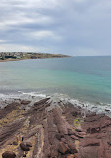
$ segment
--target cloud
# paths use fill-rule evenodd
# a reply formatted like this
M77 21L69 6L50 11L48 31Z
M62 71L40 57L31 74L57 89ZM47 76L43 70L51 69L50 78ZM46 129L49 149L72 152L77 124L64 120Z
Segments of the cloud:
M45 39L49 39L53 40L51 39L57 40L61 40L61 36L57 35L55 32L46 30L42 30L40 31L32 32L28 35L35 39L39 40L43 39L41 40Z
M4 51L5 52L10 51L8 52L13 51L11 52L15 51L22 52L20 51L29 52L33 51L36 52L37 50L37 48L30 46L21 45L11 44L1 44L0 46L0 50ZM39 47L38 50L40 49Z
M5 41L7 51L9 49L10 49L9 45L13 46L12 51L21 49L22 50L28 50L22 47L26 47L26 48L30 46L32 50L36 50L54 52L66 54L75 55L77 51L79 55L111 55L111 47L110 43L111 39L111 30L110 32L111 24L111 1L109 0L106 1L102 0L92 0L94 1L86 0L28 0L0 0L0 41L1 39L0 46L0 51L4 50L3 45Z
M5 40L0 40L0 43L4 43L8 41Z
M0 43L0 48L1 52L15 52L13 51L18 52L39 52L46 53L50 52L48 53L54 52L53 49L54 48L49 47L51 48L45 47L45 48L41 46L34 46L28 45L28 46L21 44L10 44L2 43L1 45Z

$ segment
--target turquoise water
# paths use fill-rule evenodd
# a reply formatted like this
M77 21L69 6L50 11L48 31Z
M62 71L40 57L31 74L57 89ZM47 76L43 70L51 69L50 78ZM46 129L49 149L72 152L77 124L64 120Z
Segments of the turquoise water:
M111 103L111 57L71 57L73 58L49 59L27 60L21 61L1 62L0 65L0 93L14 93L20 90L24 92L31 92L50 93L48 94L56 93L60 93L69 95L70 97L78 99L83 101L96 102Z

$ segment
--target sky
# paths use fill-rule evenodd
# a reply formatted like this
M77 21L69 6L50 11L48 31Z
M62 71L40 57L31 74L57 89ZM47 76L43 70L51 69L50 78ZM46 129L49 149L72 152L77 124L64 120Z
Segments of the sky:
M12 51L33 52L52 53L61 54L65 54L73 56L94 56L98 55L100 56L107 55L111 55L111 0L0 0L0 52L5 51Z

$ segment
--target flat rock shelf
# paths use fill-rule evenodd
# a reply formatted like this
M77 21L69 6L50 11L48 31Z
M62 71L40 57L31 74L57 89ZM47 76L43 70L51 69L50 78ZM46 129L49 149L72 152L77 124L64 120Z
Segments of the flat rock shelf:
M16 157L17 158L27 157L28 158L111 158L111 118L103 114L97 114L93 112L89 112L85 111L85 115L83 115L83 109L72 104L68 102L63 102L60 100L53 101L49 96L45 98L40 100L36 102L28 100L21 100L19 99L11 102L11 103L0 109L0 157L5 158L8 154L8 157L12 158Z

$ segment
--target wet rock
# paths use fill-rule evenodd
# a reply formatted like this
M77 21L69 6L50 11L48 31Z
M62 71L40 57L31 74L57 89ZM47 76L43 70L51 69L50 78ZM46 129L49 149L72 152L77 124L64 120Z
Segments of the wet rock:
M25 105L30 104L31 101L27 100L23 100L22 99L21 104Z
M7 151L2 154L2 158L15 158L16 156L17 155L13 152L11 151Z
M105 109L106 113L107 112L111 111L109 109Z

